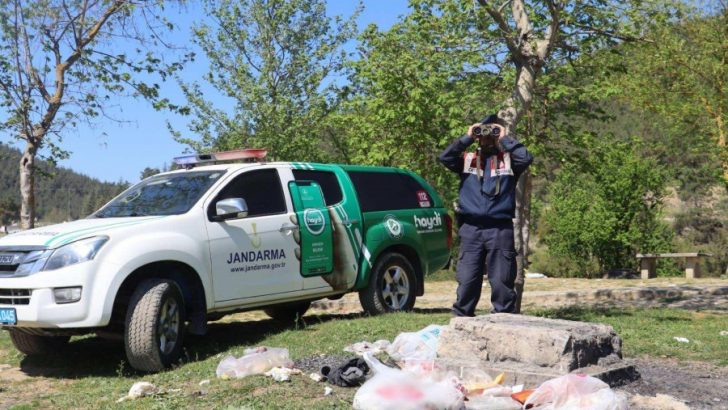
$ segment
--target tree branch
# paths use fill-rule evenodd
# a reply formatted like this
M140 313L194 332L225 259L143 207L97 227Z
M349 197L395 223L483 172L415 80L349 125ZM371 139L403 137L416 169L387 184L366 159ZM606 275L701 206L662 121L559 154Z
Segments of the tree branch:
M494 8L492 4L486 0L478 0L478 2L494 20L498 26L506 43L506 45L513 56L517 59L522 58L522 53L512 36L513 33L511 28L506 21L504 16L498 9Z
M657 43L653 40L642 37L636 37L613 32L613 31L601 29L590 26L580 24L576 23L573 23L573 26L584 30L589 33L602 35L624 41L631 42L643 42L652 44Z
M557 40L560 27L560 4L558 4L553 0L547 0L546 3L547 3L551 19L548 27L544 36L544 39L537 42L537 54L540 61L544 62L549 55L553 47Z

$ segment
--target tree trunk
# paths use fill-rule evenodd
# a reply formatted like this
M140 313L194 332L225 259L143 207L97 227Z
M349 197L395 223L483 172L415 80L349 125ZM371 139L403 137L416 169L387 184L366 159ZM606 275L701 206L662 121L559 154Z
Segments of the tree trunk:
M516 258L517 264L517 274L515 282L515 290L517 295L516 306L516 313L520 313L520 309L523 291L525 284L525 270L527 262L528 248L528 242L530 235L530 230L529 226L531 194L530 183L530 174L526 171L519 179L516 189L516 206L514 222L514 243L517 254ZM516 127L521 117L529 110L533 97L536 75L536 69L528 63L517 63L517 72L516 83L512 95L505 101L503 109L499 111L498 115L505 122L506 132L516 138Z
M530 252L530 220L531 198L532 178L529 171L526 171L519 179L516 189L516 215L514 221L514 240L516 253L517 273L515 284L515 290L517 295L516 306L516 313L520 313L521 309L522 296L525 285L525 271L528 266L528 259Z
M21 229L33 229L35 220L35 211L34 176L35 170L34 163L38 147L31 142L28 142L20 161L19 173L20 177L21 208L20 213Z

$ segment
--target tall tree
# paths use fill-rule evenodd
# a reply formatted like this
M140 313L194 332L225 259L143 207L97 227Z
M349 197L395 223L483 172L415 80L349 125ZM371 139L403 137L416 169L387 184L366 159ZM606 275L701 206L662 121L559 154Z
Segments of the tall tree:
M162 0L141 2L126 0L0 0L0 106L5 109L5 116L0 121L0 130L8 130L26 145L20 163L21 222L24 229L33 227L35 220L35 193L36 157L41 149L48 148L53 159L67 155L59 143L64 128L73 127L80 121L89 121L101 115L108 115L105 111L114 96L126 92L154 100L156 104L165 104L165 100L159 100L158 86L136 79L137 73L157 73L163 78L180 66L176 63L167 66L151 51L141 51L151 41L160 40L157 33L168 28L169 24L158 13L162 5ZM133 56L118 52L119 39L136 42L139 48Z
M322 123L336 106L340 90L337 84L343 74L343 65L346 55L342 47L355 33L354 16L345 20L339 17L331 18L326 15L326 2L321 0L205 0L205 9L211 22L194 27L194 39L209 59L210 71L204 76L204 80L235 103L231 113L202 96L200 83L181 84L188 101L187 110L194 114L189 128L202 139L182 138L181 133L173 130L178 140L188 144L198 151L247 147L268 148L275 158L286 160L323 160L331 143L323 140Z
M483 28L501 39L502 52L513 67L512 92L502 101L498 114L504 120L508 134L516 135L521 121L530 111L534 99L538 79L544 71L564 64L575 55L586 55L601 47L617 41L630 41L642 39L640 25L649 15L644 13L646 5L640 0L635 0L627 3L610 0L589 0L579 1L557 0L512 0L497 3L487 0L476 0L489 17ZM525 280L525 270L528 241L530 234L530 215L532 183L530 174L526 171L519 182L516 195L515 240L518 266L516 282L516 289L518 296L517 307L519 311ZM650 9L660 11L658 2L651 2ZM539 143L532 138L531 143Z

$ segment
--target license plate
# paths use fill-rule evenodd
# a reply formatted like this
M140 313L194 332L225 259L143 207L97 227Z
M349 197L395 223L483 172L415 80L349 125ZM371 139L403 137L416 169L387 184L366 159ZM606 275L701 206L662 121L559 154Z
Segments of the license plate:
M17 323L16 308L0 308L0 325L16 325Z

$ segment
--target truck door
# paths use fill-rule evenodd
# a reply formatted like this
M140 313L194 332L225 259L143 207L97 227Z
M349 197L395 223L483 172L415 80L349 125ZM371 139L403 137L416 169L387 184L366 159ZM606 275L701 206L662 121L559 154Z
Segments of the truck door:
M293 233L298 229L292 222L294 214L288 210L283 186L276 168L245 171L234 177L208 205L207 226L216 304L220 306L238 305L280 298L282 293L288 295L302 290L303 284L295 254L297 247ZM246 202L249 211L246 217L218 222L213 220L217 202L229 198L239 198Z
M299 227L300 247L296 256L300 258L300 274L305 277L324 275L333 272L333 235L331 221L320 186L316 182L300 180L288 182L289 188Z

